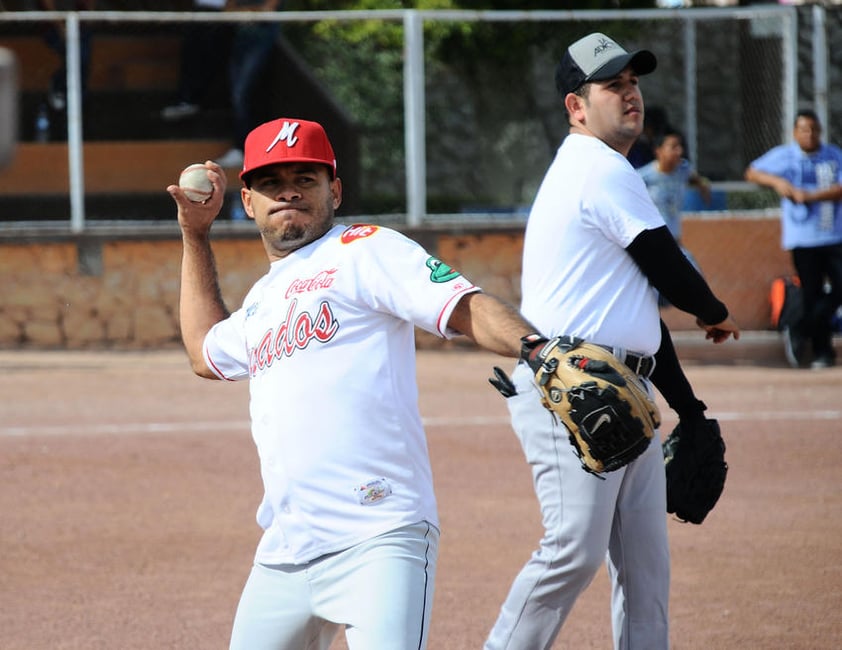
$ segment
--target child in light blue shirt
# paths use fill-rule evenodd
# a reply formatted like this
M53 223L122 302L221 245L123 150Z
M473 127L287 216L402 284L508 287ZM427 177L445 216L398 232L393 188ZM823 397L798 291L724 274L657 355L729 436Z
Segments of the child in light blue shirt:
M667 129L654 140L654 160L638 169L654 202L661 213L667 226L677 241L681 244L681 210L683 205L685 192L688 186L697 188L706 204L710 203L710 184L704 177L700 176L684 156L683 138L681 133L673 129Z

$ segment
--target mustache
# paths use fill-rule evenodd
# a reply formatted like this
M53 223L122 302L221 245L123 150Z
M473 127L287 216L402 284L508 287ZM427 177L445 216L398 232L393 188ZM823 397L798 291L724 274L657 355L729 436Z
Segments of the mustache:
M307 211L310 207L305 203L278 203L269 208L268 213L271 216L280 213L292 210L297 211Z

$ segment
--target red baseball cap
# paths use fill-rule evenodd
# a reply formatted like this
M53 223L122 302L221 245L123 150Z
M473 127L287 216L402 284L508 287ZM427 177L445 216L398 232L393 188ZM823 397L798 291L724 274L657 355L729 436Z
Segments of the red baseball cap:
M315 122L292 118L281 118L262 124L251 131L245 141L243 168L239 176L241 180L249 173L259 168L279 163L302 162L309 162L325 164L330 168L332 177L336 177L336 158L329 140L322 126Z

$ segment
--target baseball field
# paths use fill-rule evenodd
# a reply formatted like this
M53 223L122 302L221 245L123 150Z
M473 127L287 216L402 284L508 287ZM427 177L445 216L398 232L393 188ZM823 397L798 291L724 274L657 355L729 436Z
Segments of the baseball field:
M0 352L0 590L0 648L6 650L115 649L226 649L232 616L260 533L253 516L261 495L256 453L247 428L247 385L204 381L193 376L181 350L154 352ZM723 428L730 470L722 500L701 527L669 521L672 551L671 636L674 650L836 649L842 645L842 369L793 371L776 360L734 361L719 350L715 360L687 363L687 374ZM419 351L420 402L428 433L443 528L430 646L432 650L479 649L514 576L536 545L541 533L529 470L509 426L503 399L485 382L491 367L502 359L473 349ZM580 600L554 648L611 648L607 578L603 569ZM664 406L663 436L676 421ZM321 396L314 393L311 408L319 408Z

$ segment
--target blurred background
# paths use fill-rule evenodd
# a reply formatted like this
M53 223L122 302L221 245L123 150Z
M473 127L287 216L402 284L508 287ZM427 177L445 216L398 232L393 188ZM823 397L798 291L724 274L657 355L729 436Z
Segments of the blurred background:
M282 115L309 116L324 121L336 145L348 192L343 214L396 215L408 212L408 175L423 165L423 215L478 213L516 215L524 213L551 157L567 129L553 83L553 70L566 43L591 31L605 31L629 48L647 47L659 57L658 72L644 81L645 100L655 128L666 120L686 133L688 158L723 191L715 208L774 207L776 198L738 185L748 161L789 138L796 107L813 106L824 119L826 138L839 142L842 130L842 51L825 44L842 41L842 5L695 7L659 11L653 2L580 2L581 12L551 11L549 2L288 2L264 18L278 24L272 54L252 91L255 121ZM186 145L212 158L225 153L232 119L226 53L232 46L231 30L216 29L216 74L210 78L198 113L176 121L162 120L160 111L177 100L182 52L192 23L170 13L195 10L191 0L152 2L97 0L94 12L78 12L81 70L79 132L84 148L85 219L150 219L155 213L161 183L134 170L124 179L111 162L136 160L171 177L183 165ZM16 157L0 176L0 217L4 221L69 219L69 184L57 166L67 158L68 101L54 102L53 78L63 65L59 44L49 41L49 30L72 14L60 13L50 20L31 10L45 2L5 2L0 19L0 44L17 55L20 83ZM404 7L418 6L420 44L411 41ZM247 24L222 11L198 16L225 20L228 27ZM50 160L50 179L32 178L31 170ZM423 151L406 151L418 129L424 138ZM74 7L94 4L76 1L65 4ZM421 57L406 60L415 47Z
M208 159L228 161L230 195L215 231L222 245L251 261L255 236L238 203L236 124L245 100L253 124L282 115L322 121L335 145L345 192L339 219L386 224L403 230L435 251L449 250L505 298L518 301L519 243L531 200L554 153L566 133L566 122L553 83L554 68L568 42L593 31L605 31L628 49L649 48L658 56L658 71L642 80L649 135L668 123L684 132L686 157L713 184L712 200L705 205L693 190L685 196L686 242L717 291L737 291L730 298L746 308L744 327L768 328L768 285L777 276L791 273L788 258L779 250L778 197L741 180L748 163L773 146L789 141L796 110L813 107L825 125L825 141L842 143L842 49L828 46L842 41L842 3L570 2L560 11L553 2L472 0L227 2L216 0L123 1L113 0L1 0L0 47L12 62L0 76L4 92L0 166L0 265L6 286L0 289L0 346L137 344L142 332L156 331L138 305L151 296L164 333L151 338L158 342L177 342L177 323L173 311L179 241L172 202L164 190L187 164ZM245 44L270 27L271 41L249 88L235 90L237 80L253 78L233 65ZM266 262L257 253L251 271L223 279L235 299ZM202 90L185 102L185 80ZM205 63L190 73L186 60L197 55ZM117 312L135 325L114 325ZM194 45L197 33L204 34L204 49ZM131 269L132 258L151 268ZM482 250L476 263L465 251Z

